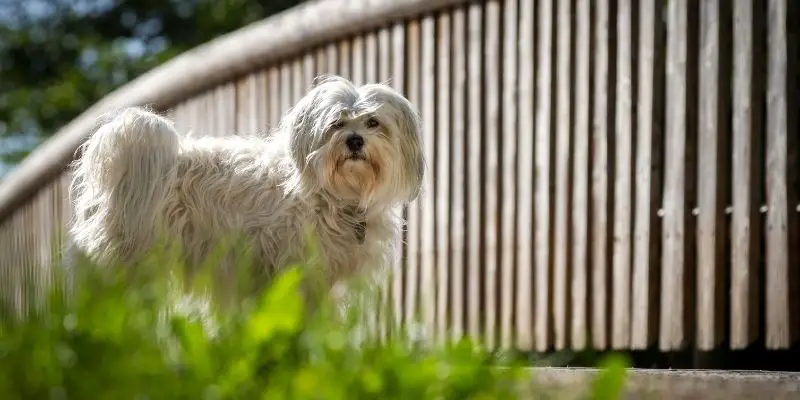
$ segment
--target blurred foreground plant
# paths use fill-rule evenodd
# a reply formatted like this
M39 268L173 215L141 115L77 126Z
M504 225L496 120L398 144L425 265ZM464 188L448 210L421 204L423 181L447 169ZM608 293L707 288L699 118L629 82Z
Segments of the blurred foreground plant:
M41 307L31 310L25 318L18 318L7 304L0 312L0 398L5 399L410 399L516 399L530 377L520 365L483 350L464 340L442 346L419 346L395 329L383 335L365 335L362 318L342 318L328 299L311 305L302 293L304 274L314 270L306 265L293 267L276 277L269 288L245 299L234 307L216 307L206 285L214 280L200 274L188 279L177 263L164 256L152 256L132 269L98 268L84 259L68 275L57 275ZM348 313L362 312L354 306Z

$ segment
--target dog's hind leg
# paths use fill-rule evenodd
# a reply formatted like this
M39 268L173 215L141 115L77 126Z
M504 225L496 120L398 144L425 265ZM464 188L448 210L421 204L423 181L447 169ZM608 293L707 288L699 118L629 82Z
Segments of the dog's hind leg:
M127 108L115 114L96 131L84 144L81 157L76 162L70 193L75 209L75 222L72 228L73 235L80 246L91 253L111 255L124 259L151 246L156 232L156 224L165 199L176 176L179 147L179 138L170 121L153 113L137 108Z

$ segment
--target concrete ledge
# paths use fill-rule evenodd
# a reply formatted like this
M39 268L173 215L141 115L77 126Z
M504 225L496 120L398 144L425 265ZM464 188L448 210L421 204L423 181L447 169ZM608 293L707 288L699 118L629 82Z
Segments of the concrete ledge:
M763 400L782 399L800 399L800 373L759 371L678 370L659 370L629 369L625 383L627 398L660 399L759 399ZM538 393L544 391L547 398L564 399L572 399L585 398L591 387L592 379L598 374L598 369L580 368L531 368L532 382L535 398L539 398Z

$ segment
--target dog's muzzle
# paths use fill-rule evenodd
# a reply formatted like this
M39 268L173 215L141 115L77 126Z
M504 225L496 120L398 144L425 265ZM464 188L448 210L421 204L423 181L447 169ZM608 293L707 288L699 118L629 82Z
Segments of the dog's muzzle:
M349 151L353 153L359 153L362 149L364 145L364 139L360 134L352 133L346 138L345 143Z

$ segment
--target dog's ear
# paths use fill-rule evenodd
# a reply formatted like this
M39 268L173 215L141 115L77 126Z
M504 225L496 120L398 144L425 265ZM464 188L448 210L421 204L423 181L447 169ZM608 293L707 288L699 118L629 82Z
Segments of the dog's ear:
M419 114L408 100L396 93L392 102L397 114L396 122L400 132L402 151L404 158L404 169L407 173L406 181L409 192L408 202L415 200L421 193L426 166L422 143L421 119Z
M292 159L300 170L305 169L306 159L311 152L313 147L313 139L312 135L314 127L314 118L310 113L317 90L312 89L285 113L280 122L280 131L288 136L288 145Z

